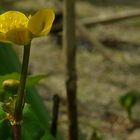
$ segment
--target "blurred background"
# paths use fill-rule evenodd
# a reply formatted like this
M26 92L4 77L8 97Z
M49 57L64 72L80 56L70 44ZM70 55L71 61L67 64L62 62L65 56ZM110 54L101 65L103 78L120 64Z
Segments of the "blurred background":
M76 20L77 52L78 87L78 109L79 125L82 138L88 140L140 140L140 100L139 96L140 92L140 0L76 0ZM62 22L63 16L62 12L63 6L63 0L0 0L0 11L1 13L8 10L18 10L24 12L28 15L33 13L40 8L45 7L53 8L56 13L56 19L51 32L47 37L38 38L33 40L32 44L30 64L30 73L46 73L49 77L46 79L41 81L37 87L41 96L42 96L47 107L51 110L52 106L51 102L53 94L59 94L61 99L60 107L59 128L67 139L67 127L66 104L64 60L62 42L62 35L63 27ZM14 47L20 57L22 49L16 46Z

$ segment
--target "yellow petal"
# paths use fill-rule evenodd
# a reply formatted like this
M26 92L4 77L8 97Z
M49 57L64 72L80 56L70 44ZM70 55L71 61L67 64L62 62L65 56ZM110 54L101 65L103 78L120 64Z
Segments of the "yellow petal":
M0 41L5 41L6 37L4 33L0 33Z
M0 16L0 32L5 33L10 30L12 30L16 28L20 28L22 27L26 28L28 23L28 19L29 20L25 15L20 12L16 11L9 11L1 15Z
M0 34L0 40L2 40L1 38L5 38L3 40L6 41L10 41L16 44L21 45L25 45L29 43L31 39L31 35L28 29L27 28L28 23L29 19L23 14L17 11L9 11L1 15L0 16L0 28L1 36Z
M6 40L10 41L18 45L26 45L30 43L28 42L30 42L32 38L31 33L26 29L28 28L16 28L12 30L9 30L6 34Z
M47 34L49 33L53 23L55 16L54 11L51 9L42 9L40 10L32 16L29 20L28 24L28 28L32 33L33 34L36 36L48 35Z
M10 42L6 39L6 37L4 33L0 33L0 42L6 42L4 43L8 42L6 43Z

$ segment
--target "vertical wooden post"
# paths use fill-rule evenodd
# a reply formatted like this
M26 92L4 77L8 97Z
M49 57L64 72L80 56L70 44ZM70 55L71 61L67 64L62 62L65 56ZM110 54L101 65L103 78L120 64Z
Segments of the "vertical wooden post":
M76 96L77 84L77 80L76 63L76 49L75 32L75 0L64 0L64 12L63 29L63 42L65 55L66 69L66 88L67 96L68 110L69 128L69 140L78 140L78 128L77 111L77 100Z

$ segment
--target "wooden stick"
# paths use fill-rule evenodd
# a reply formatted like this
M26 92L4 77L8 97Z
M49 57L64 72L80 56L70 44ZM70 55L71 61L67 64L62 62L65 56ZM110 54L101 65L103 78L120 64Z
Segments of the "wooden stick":
M76 53L77 47L76 47L75 22L75 0L64 0L64 11L63 30L63 42L65 55L66 67L66 90L67 96L68 114L68 118L69 124L68 135L69 135L68 139L71 140L78 140L78 127L77 108L77 95L76 97L77 89L77 79L76 60Z
M109 24L115 22L117 22L121 20L124 20L133 18L140 17L140 10L136 10L132 11L126 11L128 12L121 14L123 13L119 14L116 14L111 16L107 16L103 18L97 18L93 17L80 19L79 23L80 22L87 27L96 26L94 25L101 24Z
M57 94L53 96L53 106L52 119L51 127L50 132L52 135L52 136L56 137L57 133L57 126L59 111L59 105L60 99L58 95Z

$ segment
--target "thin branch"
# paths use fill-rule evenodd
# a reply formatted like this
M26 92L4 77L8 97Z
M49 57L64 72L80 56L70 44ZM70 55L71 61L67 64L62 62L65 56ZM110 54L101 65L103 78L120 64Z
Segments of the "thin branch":
M69 138L67 139L72 140L78 140L78 126L77 109L77 99L76 95L77 89L77 79L76 62L76 50L77 50L75 38L75 0L65 0L64 3L64 14L63 27L64 25L63 43L65 52L66 68L66 89L67 97L68 111L69 129Z
M87 27L91 27L98 24L107 24L120 21L123 20L130 19L138 17L140 17L140 10L131 10L129 11L128 11L124 13L117 14L109 16L101 17L102 18L98 17L100 18L94 17L84 18L79 20L79 22Z
M57 94L53 96L53 107L52 120L50 132L52 135L52 136L56 137L57 133L57 125L58 121L59 109L59 104L60 100L59 95L58 96Z

